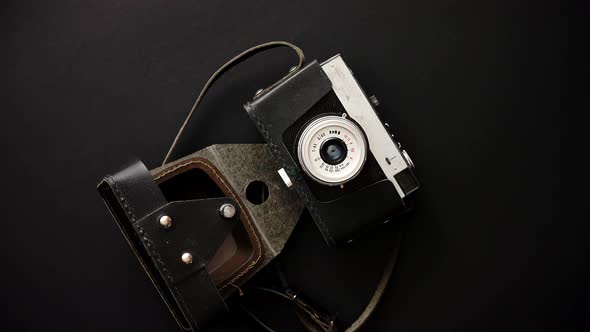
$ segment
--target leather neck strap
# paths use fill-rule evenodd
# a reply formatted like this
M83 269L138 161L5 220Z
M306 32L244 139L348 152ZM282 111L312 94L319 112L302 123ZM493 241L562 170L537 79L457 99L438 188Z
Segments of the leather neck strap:
M167 163L177 145L180 138L192 116L207 91L214 82L223 74L236 65L253 56L259 53L273 48L282 47L287 47L296 52L298 59L298 64L289 70L288 74L273 84L261 91L257 93L257 95L261 94L271 89L281 82L289 77L300 69L303 65L305 57L302 50L295 45L285 41L273 41L254 46L242 52L226 62L212 74L201 90L194 104L180 128L163 161L162 165Z
M294 293L289 286L285 276L278 265L274 265L277 267L277 273L282 285L283 290L276 290L263 287L250 288L270 294L275 295L292 302L295 306L297 317L308 332L334 332L339 331L334 323L335 317L321 310L306 301L301 293ZM380 302L390 280L396 264L401 244L401 233L397 232L392 240L393 244L382 275L370 299L362 313L357 318L344 332L355 332L361 329L370 317ZM275 332L275 330L268 326L256 315L249 310L242 303L241 308L244 311L267 332Z

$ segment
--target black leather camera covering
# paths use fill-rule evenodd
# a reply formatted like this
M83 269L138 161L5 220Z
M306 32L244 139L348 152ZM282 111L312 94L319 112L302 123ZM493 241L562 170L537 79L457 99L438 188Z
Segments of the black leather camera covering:
M289 78L245 105L246 110L269 145L278 170L283 167L293 183L293 187L303 200L328 244L333 245L339 242L348 241L368 226L387 221L393 216L404 210L404 204L390 180L383 179L367 184L358 190L331 201L320 201L310 188L298 163L292 156L283 139L283 133L308 112L324 97L333 92L331 83L317 61L314 61Z
M228 311L223 297L209 276L206 266L224 240L239 222L239 209L233 219L224 219L219 212L220 205L231 203L238 209L238 204L232 199L228 197L167 202L148 170L140 161L136 161L113 175L105 177L98 185L98 189L128 242L181 327L187 330L196 330L220 314ZM166 229L160 225L159 218L165 215L172 217L172 226ZM192 253L192 263L186 264L180 259L184 252Z

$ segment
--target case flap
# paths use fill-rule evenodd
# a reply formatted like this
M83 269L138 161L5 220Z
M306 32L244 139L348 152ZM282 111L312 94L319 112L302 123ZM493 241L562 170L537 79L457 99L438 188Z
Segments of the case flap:
M197 330L220 313L228 311L222 296L209 277L206 265L225 238L229 235L239 219L238 205L233 199L225 197L208 199L167 202L146 167L138 160L113 175L105 177L98 185L98 189L129 244L181 327L188 330ZM218 210L225 203L232 204L236 209L235 217L229 219L222 217ZM170 227L165 227L159 223L162 216L168 216L170 220Z

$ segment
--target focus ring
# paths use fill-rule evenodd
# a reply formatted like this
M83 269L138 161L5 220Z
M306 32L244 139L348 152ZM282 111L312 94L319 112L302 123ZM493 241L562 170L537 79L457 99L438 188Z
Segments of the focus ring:
M298 158L304 172L313 179L323 184L334 186L344 184L358 175L362 169L368 153L367 141L363 132L355 122L349 120L344 113L343 116L330 115L319 117L309 122L305 127L299 139L297 148Z

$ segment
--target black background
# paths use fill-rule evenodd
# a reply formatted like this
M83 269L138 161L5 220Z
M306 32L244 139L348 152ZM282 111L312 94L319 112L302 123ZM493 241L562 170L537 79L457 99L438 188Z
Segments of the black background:
M3 2L0 14L2 45L2 177L1 304L2 330L119 331L176 331L176 326L137 263L95 191L97 179L136 155L150 167L158 166L203 83L216 68L239 51L261 42L277 39L293 41L304 49L308 58L322 60L341 52L367 91L380 97L380 112L413 157L423 186L416 196L416 211L395 225L385 226L347 248L327 249L309 217L305 214L284 253L283 262L294 286L339 316L340 322L350 322L363 307L386 259L392 233L400 228L406 232L399 261L386 296L364 331L434 331L563 330L588 328L588 230L584 192L586 176L586 88L581 79L586 68L578 46L588 43L581 26L585 11L574 3L533 1L250 1L91 1ZM213 143L262 142L241 106L260 88L280 77L296 59L285 50L276 50L246 62L214 87L191 123L177 155L186 154ZM290 311L273 299L248 296L249 305L280 331L301 331ZM211 331L258 330L239 310L215 327Z

